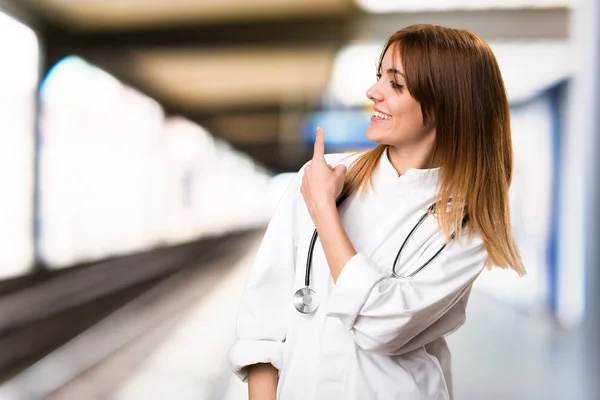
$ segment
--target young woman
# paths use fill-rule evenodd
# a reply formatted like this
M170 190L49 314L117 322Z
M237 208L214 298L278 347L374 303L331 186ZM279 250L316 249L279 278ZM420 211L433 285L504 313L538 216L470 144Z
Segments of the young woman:
M250 399L440 400L453 398L450 353L444 337L464 324L466 304L474 281L486 265L510 268L523 275L525 271L511 234L508 195L512 171L512 153L507 96L495 57L486 43L472 32L428 25L415 25L403 29L390 36L379 61L376 83L366 92L375 109L366 136L378 146L357 155L324 155L323 132L318 129L312 161L304 166L281 200L267 230L247 284L238 317L238 339L229 354L233 369L243 380L248 379Z

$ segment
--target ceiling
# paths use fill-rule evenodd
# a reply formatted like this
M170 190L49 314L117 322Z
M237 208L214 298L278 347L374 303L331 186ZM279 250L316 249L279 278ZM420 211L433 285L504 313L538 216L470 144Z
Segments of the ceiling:
M156 0L39 0L32 3L46 12L52 13L55 20L79 30L90 30L125 29L162 26L167 27L184 24L210 24L261 19L274 19L290 17L311 16L345 12L354 6L351 0L346 0Z
M396 10L393 14L368 14L359 6L372 0L245 0L0 0L0 6L20 15L41 33L46 51L46 69L65 55L77 54L159 101L169 113L183 115L203 125L212 133L227 140L235 147L249 154L273 170L284 171L296 170L309 156L311 151L302 141L298 132L306 114L319 106L319 100L330 79L335 58L341 48L349 43L374 40L381 42L392 32L410 23L425 22L472 29L491 41L523 42L542 39L563 40L568 36L569 2L554 0L530 0L527 8L466 9L454 0L454 10L413 9L409 11Z
M183 108L215 108L236 106L285 103L286 101L301 102L313 98L318 95L327 82L336 48L330 46L321 46L315 45L298 48L268 48L261 47L230 49L176 50L156 50L136 51L131 53L131 67L139 78L145 85L162 94L171 102Z

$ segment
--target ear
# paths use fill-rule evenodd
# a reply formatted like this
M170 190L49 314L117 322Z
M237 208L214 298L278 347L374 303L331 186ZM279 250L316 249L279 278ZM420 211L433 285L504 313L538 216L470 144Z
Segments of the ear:
M436 119L433 110L428 110L430 111L423 110L423 116L424 126L427 130L434 129L435 131L436 123Z

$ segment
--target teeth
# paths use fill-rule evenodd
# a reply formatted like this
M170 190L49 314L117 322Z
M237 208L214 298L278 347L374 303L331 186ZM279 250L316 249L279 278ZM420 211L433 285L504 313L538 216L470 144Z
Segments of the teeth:
M390 119L391 117L391 116L381 113L377 111L374 111L374 116L381 119Z

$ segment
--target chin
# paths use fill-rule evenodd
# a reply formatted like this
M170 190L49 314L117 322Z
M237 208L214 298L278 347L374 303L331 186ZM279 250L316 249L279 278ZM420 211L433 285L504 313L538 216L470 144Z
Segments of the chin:
M379 143L380 141L380 135L378 135L376 131L371 127L369 127L366 131L365 135L368 140L372 142Z
M374 129L370 128L368 128L365 135L367 139L371 142L378 144L389 144L387 140L386 141L384 135L382 135Z

